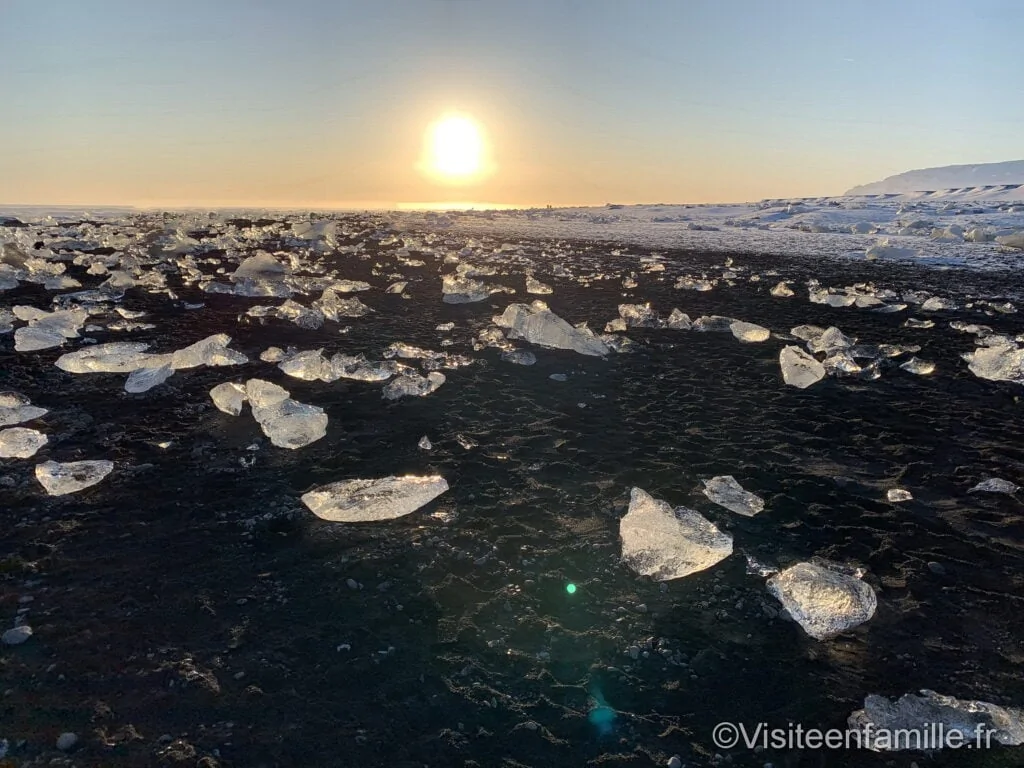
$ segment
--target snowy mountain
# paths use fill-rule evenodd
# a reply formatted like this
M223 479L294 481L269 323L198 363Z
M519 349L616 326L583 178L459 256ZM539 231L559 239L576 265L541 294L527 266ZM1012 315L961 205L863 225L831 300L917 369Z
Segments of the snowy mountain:
M854 187L845 194L851 196L860 195L897 194L921 191L934 191L981 187L997 185L1024 185L1024 160L995 163L948 166L910 171L889 177L881 181Z

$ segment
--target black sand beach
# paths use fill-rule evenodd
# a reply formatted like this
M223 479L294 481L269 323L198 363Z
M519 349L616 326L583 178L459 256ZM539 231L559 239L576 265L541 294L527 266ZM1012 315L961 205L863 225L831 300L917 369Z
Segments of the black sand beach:
M937 372L921 377L887 365L877 381L829 378L804 391L782 385L778 340L744 345L728 334L630 328L635 349L603 359L535 347L536 366L511 365L492 348L473 352L469 341L512 301L527 301L520 269L485 279L518 290L461 306L441 303L439 261L431 254L422 268L396 265L397 244L368 240L369 258L326 256L342 276L375 286L361 297L376 313L311 331L281 320L238 319L251 305L279 303L175 287L181 301L206 303L200 310L131 288L122 306L147 311L154 330L89 333L100 342L138 339L166 351L223 331L252 362L243 367L187 370L147 393L126 394L119 374L70 375L52 364L66 348L16 354L11 335L0 336L0 390L16 390L50 411L33 425L51 438L34 460L0 460L0 607L7 623L24 607L35 634L21 646L0 648L0 737L11 742L5 765L152 766L481 766L655 766L677 754L688 766L1008 766L1022 763L1014 748L936 753L720 751L710 737L718 721L841 727L869 693L896 696L921 689L1006 705L1024 706L1024 517L1017 497L966 493L985 477L1024 478L1020 387L974 377L961 357L973 338L948 327L951 320L983 323L1010 336L1024 332L1022 317L962 308L974 298L1021 300L1020 274L733 253L738 278L704 293L672 288L679 274L722 274L725 254L662 251L665 272L642 272L636 247L616 257L607 243L562 243L559 261L575 272L617 275L585 286L551 272L553 243L521 242L554 294L542 297L558 315L600 330L623 302L740 318L783 333L800 324L834 325L865 343L917 344ZM699 511L735 537L735 554L709 570L662 585L637 576L619 561L618 525L633 486ZM747 570L747 556L776 567L817 556L862 567L880 602L873 620L831 641L817 642L781 616L761 577ZM326 384L289 378L258 356L269 345L377 356L393 341L473 356L430 396L383 402L379 385L347 380ZM298 499L313 486L343 478L443 474L452 489L417 514L384 523L344 525L317 520ZM254 376L277 382L330 416L326 438L295 452L272 447L252 419L219 413L207 394L215 384ZM880 313L808 303L804 281L839 287L868 281L897 291L926 290L957 301L958 311ZM112 459L115 471L96 487L67 497L47 498L32 472L45 459ZM731 474L768 503L756 519L734 516L703 498L700 479ZM26 285L0 294L0 306L50 306L52 292ZM396 270L409 279L408 299L382 292ZM792 280L797 297L777 300L768 291L780 279ZM62 754L53 743L66 730L79 735L77 749ZM934 329L903 328L907 316L934 318ZM89 288L103 280L69 264L67 270ZM890 504L886 489L910 489L915 500ZM437 244L458 252L465 240L441 233ZM637 272L637 288L620 285L628 272ZM435 450L416 448L426 434Z

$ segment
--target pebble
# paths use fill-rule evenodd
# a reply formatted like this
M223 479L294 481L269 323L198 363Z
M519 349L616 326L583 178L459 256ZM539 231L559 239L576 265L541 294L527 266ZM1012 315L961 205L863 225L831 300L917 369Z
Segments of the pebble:
M23 624L8 630L0 636L0 640L6 645L20 645L29 639L33 633L31 628L28 624Z
M64 732L57 738L56 745L57 749L64 751L69 751L75 747L79 740L77 734L70 732Z

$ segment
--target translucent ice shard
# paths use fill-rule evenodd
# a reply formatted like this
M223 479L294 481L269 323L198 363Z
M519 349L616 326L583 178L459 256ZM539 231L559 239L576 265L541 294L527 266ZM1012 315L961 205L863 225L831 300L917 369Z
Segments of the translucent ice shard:
M785 281L781 281L772 288L770 292L772 296L785 298L792 297L796 294L794 292Z
M536 356L531 352L527 350L509 350L502 353L501 358L503 361L524 366L534 365L537 361Z
M808 340L807 345L809 351L813 353L823 352L828 353L832 353L838 350L846 349L854 345L857 340L846 336L837 327L830 327L817 337Z
M216 407L222 412L236 416L240 414L244 403L247 399L245 386L232 382L224 382L210 389L210 397Z
M623 561L636 572L663 581L679 578L707 569L730 555L733 550L732 536L720 530L696 511L682 507L674 509L665 501L657 500L641 489L633 487L628 511L620 522Z
M988 702L958 699L922 689L920 695L906 694L895 700L876 695L867 695L863 709L852 712L847 721L848 730L859 733L861 737L850 740L874 751L931 751L959 745L967 748L986 749L995 743L1007 746L1024 744L1024 710L996 705ZM954 732L960 736L955 742L950 737Z
M813 357L796 346L786 346L781 350L779 359L784 382L788 385L804 389L814 384L822 379L826 372L824 366Z
M742 342L753 343L766 341L770 336L770 330L762 326L752 323L741 321L735 321L730 325L730 329L735 337Z
M495 318L496 325L508 329L509 338L521 338L536 345L576 351L581 354L595 356L604 356L610 352L608 345L587 330L575 328L549 310L543 303L536 302L532 305L518 304L510 304L500 317Z
M448 490L449 486L442 476L392 476L376 479L354 479L329 484L310 491L302 496L303 503L318 517L334 522L369 522L389 520L411 514Z
M704 482L705 487L703 492L712 502L743 516L752 517L762 511L765 505L763 499L743 489L733 476L718 476Z
M440 372L432 371L425 378L413 372L407 372L395 379L383 389L383 399L394 400L409 396L425 396L435 391L446 381L446 377Z
M103 480L113 469L113 462L100 460L98 461L82 461L66 463L60 463L53 461L48 461L36 466L34 475L49 495L58 496L77 492L97 484Z
M289 398L289 392L280 386L262 379L249 379L245 386L245 392L246 398L254 408L263 407L269 407L280 403Z
M176 370L205 366L217 367L244 364L248 362L248 358L242 353L229 349L227 345L231 343L231 337L226 334L216 334L201 340L189 346L172 353L171 366Z
M30 404L29 398L14 392L0 392L0 427L4 427L18 424L38 418L46 414L48 410Z
M889 502L898 503L912 500L913 498L912 494L905 489L899 488L892 488L888 490L886 495Z
M767 583L768 591L779 600L786 612L812 637L818 640L825 640L866 622L873 616L877 606L877 598L872 587L855 576L803 561L794 565L769 579Z
M250 396L253 416L273 445L294 450L309 445L325 436L328 419L322 408L312 405L301 403L289 398L261 406L255 405Z
M157 355L145 353L149 347L147 343L127 342L115 342L87 347L63 355L56 361L55 365L65 371L76 374L93 373L129 373L139 368L158 367L170 361L171 355Z
M674 307L667 320L667 327L676 330L690 330L692 327L692 322L689 316L678 309Z
M537 280L531 275L526 275L526 289L528 293L538 295L547 295L553 293L553 289L549 286Z
M125 391L129 393L142 393L164 382L174 374L174 369L169 363L158 367L137 368L130 373L124 385Z
M928 375L934 372L936 367L934 363L922 360L916 357L913 357L902 364L898 367L915 375Z
M661 320L658 315L651 307L649 303L644 304L620 304L618 307L620 317L624 320L627 327L632 328L661 328L665 322Z
M330 362L322 355L322 348L298 353L288 356L278 364L279 369L288 375L302 380L331 382L339 378Z
M1024 349L1008 344L978 348L970 356L969 368L977 377L992 380L1001 380L1024 384Z
M37 430L19 427L13 427L0 430L0 458L31 458L48 440L47 436Z

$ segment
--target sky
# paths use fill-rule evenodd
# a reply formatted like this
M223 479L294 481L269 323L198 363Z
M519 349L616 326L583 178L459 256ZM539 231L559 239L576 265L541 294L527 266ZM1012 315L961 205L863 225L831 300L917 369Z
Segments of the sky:
M143 0L0 0L0 204L333 207L363 208L460 201L523 206L719 202L841 194L850 187L915 168L1024 159L1024 83L1021 79L1024 3L1013 0L814 0L178 0L161 4ZM469 116L480 127L489 172L455 183L424 172L424 140L432 123L451 112Z

